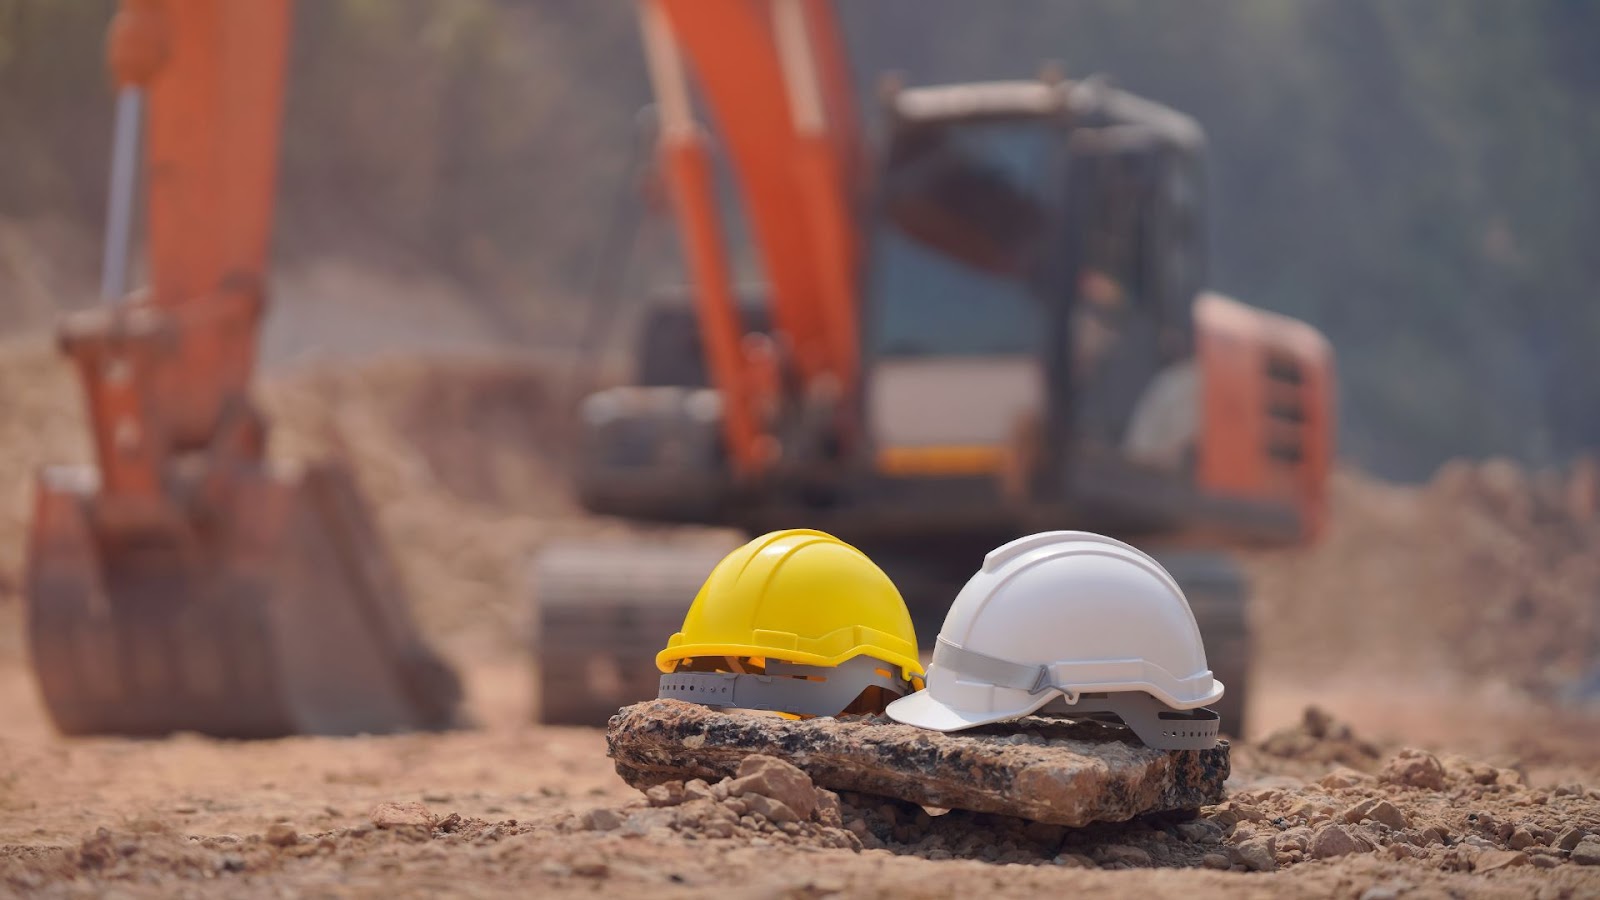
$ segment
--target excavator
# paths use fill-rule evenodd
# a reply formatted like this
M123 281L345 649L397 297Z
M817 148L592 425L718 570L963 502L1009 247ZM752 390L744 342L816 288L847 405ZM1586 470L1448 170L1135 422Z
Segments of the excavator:
M670 197L691 286L645 315L634 381L584 398L576 492L590 511L642 522L693 523L750 532L801 525L826 529L864 549L896 578L927 634L986 549L1025 531L1086 527L1154 549L1184 585L1233 704L1243 702L1248 645L1243 579L1226 548L1313 540L1324 519L1333 422L1332 353L1314 329L1205 290L1203 134L1191 119L1093 78L1072 81L1056 70L1031 80L886 89L880 141L867 142L833 9L826 0L638 0L642 36L660 124L656 158ZM416 630L399 576L348 467L332 459L290 470L268 458L268 423L250 393L263 310L290 15L289 0L121 0L107 44L118 95L102 307L67 319L58 336L84 387L95 462L40 471L27 552L27 640L46 709L63 733L153 735L182 731L243 738L450 728L460 722L461 682ZM555 544L538 562L540 707L545 721L593 723L656 690L652 657L716 559L633 544L571 552ZM756 290L736 290L715 187L719 154L733 172L764 276ZM144 183L148 285L129 291L128 266L139 183Z
M638 521L720 526L748 534L801 525L828 531L868 552L900 584L926 647L959 587L991 547L1032 531L1081 528L1122 538L1156 554L1184 587L1227 695L1220 711L1227 733L1244 734L1250 648L1246 580L1231 550L1314 541L1325 520L1334 428L1333 353L1311 325L1242 304L1206 288L1205 136L1193 119L1096 78L1074 79L1047 65L1036 79L910 87L891 78L880 95L880 139L868 146L837 21L827 0L638 0L640 27L659 123L656 163L669 194L690 288L664 297L641 316L633 383L598 390L582 400L577 495L591 512ZM648 654L672 631L716 555L630 545L549 547L536 564L540 709L544 721L593 724L656 689ZM754 291L733 284L729 230L716 196L719 160L736 186L764 277Z
M63 734L157 735L182 731L237 738L443 729L459 723L460 682L417 632L394 564L386 554L351 471L332 460L289 471L268 461L266 420L249 393L263 311L290 13L289 0L123 0L109 30L108 55L118 94L102 306L67 319L58 340L83 382L95 464L47 467L37 478L25 584L28 644L45 707ZM149 285L130 293L127 280L142 148Z

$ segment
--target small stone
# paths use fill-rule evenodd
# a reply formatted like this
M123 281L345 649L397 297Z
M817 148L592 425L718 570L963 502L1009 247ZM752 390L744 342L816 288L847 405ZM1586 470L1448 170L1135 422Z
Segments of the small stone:
M287 823L275 823L266 830L265 838L268 844L279 847L288 847L300 843L300 835L294 827Z
M1273 871L1276 867L1273 839L1269 836L1245 841L1229 850L1229 857L1232 862L1243 865L1253 871Z
M1402 830L1410 826L1409 819L1404 812L1388 800L1380 800L1369 812L1367 817L1395 831Z
M1102 847L1097 854L1102 861L1108 864L1120 863L1131 866L1148 866L1152 863L1149 853L1142 849L1128 845L1113 844Z
M684 785L679 782L671 782L652 786L644 792L651 807L664 807L675 806L683 802L685 795Z
M1059 866L1073 868L1093 869L1097 867L1096 863L1087 857L1079 854L1060 854L1053 859L1053 864Z
M448 803L453 799L452 795L448 793L438 792L426 792L422 794L421 798L424 803Z
M716 799L714 792L709 784L703 780L696 778L685 782L683 792L686 801L706 799L712 800Z
M721 801L726 800L730 797L728 785L732 782L730 778L725 778L715 784L710 786L714 799Z
M762 794L748 794L742 797L748 810L753 814L758 814L775 823L799 822L802 818L798 812L782 801Z
M1497 770L1495 783L1499 785L1510 786L1522 786L1527 782L1521 773L1512 769L1501 769Z
M1401 830L1409 826L1409 821L1402 811L1388 800L1377 798L1370 798L1346 810L1342 817L1346 823L1355 824L1367 819L1384 824L1394 830Z
M1529 830L1525 827L1515 829L1509 839L1508 844L1512 850L1523 850L1541 843L1539 839Z
M1469 835L1462 839L1461 844L1478 850L1496 850L1501 849L1492 841L1484 838L1478 835Z
M1578 783L1568 783L1556 787L1553 791L1553 795L1557 797L1572 796L1582 796L1584 792L1583 786Z
M1381 776L1382 780L1392 783L1431 790L1443 790L1445 786L1445 772L1437 757L1425 751L1410 748L1402 750L1386 764Z
M601 878L606 877L609 873L609 866L603 859L593 858L584 858L573 862L571 869L572 873L582 877Z
M1592 835L1583 838L1572 850L1570 857L1572 861L1581 865L1600 865L1600 838Z
M1570 827L1559 835L1556 846L1563 850L1572 851L1588 835L1584 829L1576 827Z
M1485 872L1529 864L1529 858L1527 854L1519 851L1511 850L1487 850L1478 855L1474 861L1473 870L1477 872Z
M1201 819L1179 823L1175 829L1181 838L1194 843L1211 844L1220 843L1223 837L1222 829L1212 822Z
M436 821L436 817L422 803L414 802L386 802L378 804L369 815L369 820L378 828L394 828L418 826L431 829Z
M1562 860L1558 857L1550 855L1535 855L1530 858L1530 862L1534 867L1547 869L1556 867L1561 865Z
M611 831L620 828L625 820L617 810L606 808L597 808L588 811L582 818L584 830L593 831Z
M1264 821L1267 817L1258 809L1252 806L1234 801L1227 801L1214 807L1208 817L1210 821L1225 829L1232 827L1242 821Z
M1309 800L1305 800L1294 804L1288 810L1286 814L1287 818L1292 819L1309 820L1317 814L1318 810L1318 805Z
M653 830L671 825L675 818L674 811L670 809L649 808L635 811L628 816L622 826L623 833L627 836L641 836Z
M217 864L219 869L229 872L236 872L243 871L246 867L246 862L244 858L237 854L223 854L219 859Z
M1232 864L1228 857L1219 853L1206 853L1201 860L1201 864L1206 868L1220 870L1226 870L1230 868Z
M1354 787L1372 780L1372 776L1347 767L1339 767L1321 778L1317 782L1320 786L1330 789L1338 789Z
M1308 848L1311 836L1309 829L1302 827L1295 827L1288 830L1278 835L1276 843L1278 848L1303 852Z
M1336 857L1356 853L1365 852L1371 848L1347 826L1331 824L1322 827L1315 832L1309 845L1308 852L1311 857L1321 859Z
M788 808L799 819L809 818L816 806L815 788L810 778L798 767L777 758L756 754L742 759L737 776L729 785L729 793L733 796L757 795L769 798Z
M830 827L838 827L842 825L842 814L840 801L838 795L829 790L818 788L816 792L817 804L813 817L819 822Z

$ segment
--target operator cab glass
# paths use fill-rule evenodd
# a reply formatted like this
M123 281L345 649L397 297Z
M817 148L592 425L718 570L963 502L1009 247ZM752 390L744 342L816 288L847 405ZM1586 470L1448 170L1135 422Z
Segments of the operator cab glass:
M1035 270L1059 220L1053 170L1060 131L1036 117L922 123L904 128L894 139L882 177L880 206L871 228L866 298L869 311L867 330L872 352L881 357L982 356L1033 354L1046 324Z

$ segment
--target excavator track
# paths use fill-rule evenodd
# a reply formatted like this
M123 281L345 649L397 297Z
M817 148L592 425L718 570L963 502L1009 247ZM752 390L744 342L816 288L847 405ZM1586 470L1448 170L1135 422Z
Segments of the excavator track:
M534 628L532 643L536 674L537 720L547 724L603 726L621 707L656 697L660 673L653 658L680 627L691 602L712 569L733 544L655 545L644 541L554 541L542 549L533 562Z

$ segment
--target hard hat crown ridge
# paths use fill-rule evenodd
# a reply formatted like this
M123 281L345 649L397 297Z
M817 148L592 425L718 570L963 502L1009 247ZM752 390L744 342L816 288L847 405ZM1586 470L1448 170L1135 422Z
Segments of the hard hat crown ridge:
M1180 586L1154 558L1118 540L1088 532L1058 531L1026 536L995 549L958 595L944 621L929 670L927 690L891 703L889 714L898 721L942 731L952 731L1044 711L1115 712L1151 746L1198 746L1216 734L1216 717L1207 710L1188 714L1220 699L1224 689L1208 668L1198 626ZM1134 699L1132 695L1149 695L1154 705Z
M857 549L822 531L796 529L763 534L728 554L711 572L687 611L682 628L657 656L663 696L720 706L777 710L800 715L835 715L870 687L882 688L890 697L908 693L920 682L922 672L915 634L904 600L886 574Z

